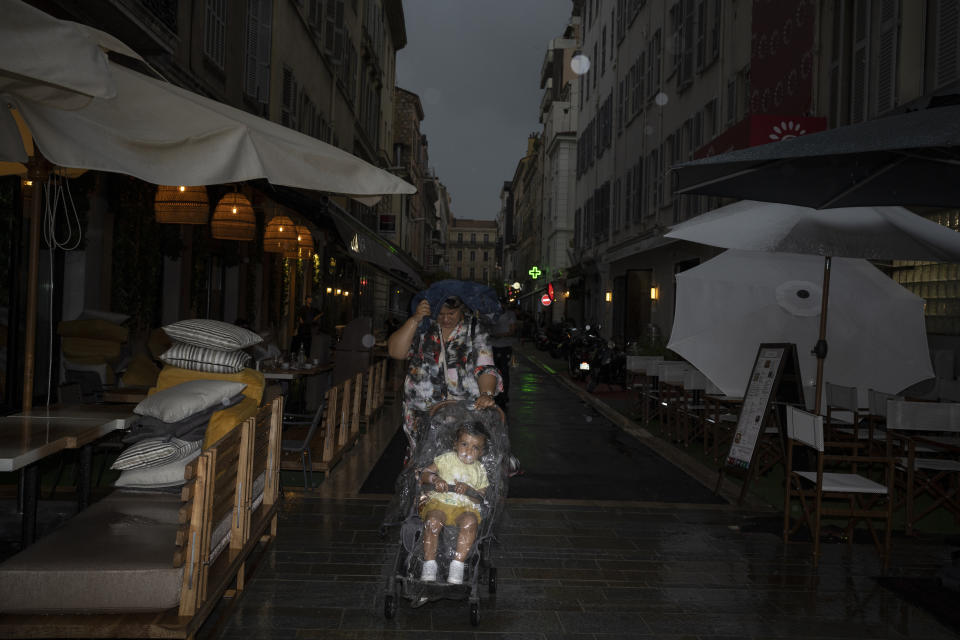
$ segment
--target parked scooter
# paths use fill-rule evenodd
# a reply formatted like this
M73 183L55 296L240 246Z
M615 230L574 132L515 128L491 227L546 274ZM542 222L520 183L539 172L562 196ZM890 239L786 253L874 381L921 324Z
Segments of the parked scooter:
M595 350L599 347L602 341L596 329L587 324L582 331L578 330L573 335L570 342L568 359L568 371L572 378L579 380L585 380L589 374Z
M590 369L587 378L587 390L592 393L601 382L609 387L613 385L619 385L625 392L626 388L626 353L612 341L606 341L601 339L600 343L593 353L593 357L590 362Z

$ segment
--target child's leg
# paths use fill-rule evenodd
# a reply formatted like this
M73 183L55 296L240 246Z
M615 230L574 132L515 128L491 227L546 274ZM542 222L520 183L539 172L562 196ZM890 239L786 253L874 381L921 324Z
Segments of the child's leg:
M467 512L462 514L455 520L459 530L458 533L455 557L457 561L464 562L477 535L478 521L477 515L471 512Z
M446 514L439 510L432 510L425 513L424 536L424 561L436 560L436 558L439 534L446 522Z

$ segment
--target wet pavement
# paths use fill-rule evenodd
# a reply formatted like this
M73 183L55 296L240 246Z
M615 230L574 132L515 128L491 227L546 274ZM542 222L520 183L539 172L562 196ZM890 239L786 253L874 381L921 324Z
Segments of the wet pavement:
M279 535L261 557L242 596L222 604L200 637L239 638L508 638L512 639L693 638L954 638L958 635L928 612L904 600L879 584L880 561L872 544L825 544L819 568L813 568L810 543L784 545L777 530L778 511L760 506L738 507L711 494L702 469L684 468L684 458L624 419L606 419L586 395L544 373L525 357L515 372L509 419L513 444L528 474L514 480L492 555L499 572L497 594L481 593L480 626L471 626L466 601L444 600L413 609L404 601L392 621L383 617L383 592L397 546L396 530L384 537L378 533L388 496L358 492L399 425L396 405L371 429L314 492L288 490L280 518ZM938 540L911 539L895 538L888 577L928 579L950 560L950 548ZM613 486L631 488L614 496ZM574 495L570 487L591 488Z

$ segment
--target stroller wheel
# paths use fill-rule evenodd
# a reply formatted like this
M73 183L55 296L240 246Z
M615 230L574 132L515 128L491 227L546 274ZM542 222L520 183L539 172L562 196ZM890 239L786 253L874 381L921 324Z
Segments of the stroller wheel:
M394 619L397 609L397 599L395 594L385 594L384 613L385 618L390 619Z
M490 594L496 593L497 587L497 571L496 567L490 567L488 570L488 590Z
M470 603L470 620L472 626L478 626L480 621L479 607L479 603Z

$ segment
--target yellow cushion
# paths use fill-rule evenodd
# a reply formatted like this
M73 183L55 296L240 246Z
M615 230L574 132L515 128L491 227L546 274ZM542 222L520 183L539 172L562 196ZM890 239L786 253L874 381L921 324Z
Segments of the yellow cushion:
M129 329L103 319L82 319L84 320L61 321L58 325L58 334L64 337L93 338L118 342L127 342L129 335Z
M68 359L75 360L79 358L101 358L100 363L121 357L121 342L113 340L77 337L63 337L62 342L62 349L64 354Z
M140 353L133 357L126 370L122 376L121 381L124 387L150 387L156 384L160 370L146 354Z
M202 448L206 449L248 418L255 415L258 409L259 403L250 397L246 397L239 403L226 409L213 413L206 430Z
M157 379L155 388L151 389L150 393L168 388L186 382L194 380L222 380L245 383L247 386L242 393L247 397L254 400L259 407L265 385L265 380L261 372L248 368L236 373L214 373L189 370L167 365L163 367Z

